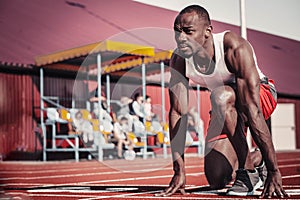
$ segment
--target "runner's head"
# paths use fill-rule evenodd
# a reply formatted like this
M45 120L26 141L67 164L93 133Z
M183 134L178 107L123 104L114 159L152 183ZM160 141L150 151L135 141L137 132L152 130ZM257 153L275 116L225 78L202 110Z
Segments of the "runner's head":
M202 7L198 5L192 5L185 8L180 12L176 18L174 23L175 39L177 43L177 47L180 55L186 58L190 57L196 53L204 50L203 46L207 39L210 37L212 29L210 18L207 10Z

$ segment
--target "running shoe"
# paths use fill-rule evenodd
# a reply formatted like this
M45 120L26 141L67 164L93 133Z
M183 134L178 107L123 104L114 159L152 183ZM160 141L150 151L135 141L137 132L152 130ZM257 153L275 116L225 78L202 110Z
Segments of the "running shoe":
M242 196L254 195L255 190L261 187L262 183L261 179L260 179L258 171L255 168L255 172L249 172L248 170L242 169L238 169L236 172L236 179L232 186L232 187L227 190L227 195Z
M263 160L260 166L255 167L259 174L260 179L262 180L262 184L260 188L262 189L264 186L265 180L266 182L267 174L267 169L265 164Z

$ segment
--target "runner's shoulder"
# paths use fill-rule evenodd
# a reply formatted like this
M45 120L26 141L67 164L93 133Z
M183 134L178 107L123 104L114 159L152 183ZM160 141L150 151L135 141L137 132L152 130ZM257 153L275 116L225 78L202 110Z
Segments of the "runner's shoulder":
M181 68L185 66L185 59L181 56L179 54L177 49L175 49L172 55L170 62L170 67L173 68L178 69L176 68Z
M246 40L239 35L234 32L230 31L227 31L224 36L224 46L225 50L229 50L230 49L234 50L244 46L244 45L248 43Z

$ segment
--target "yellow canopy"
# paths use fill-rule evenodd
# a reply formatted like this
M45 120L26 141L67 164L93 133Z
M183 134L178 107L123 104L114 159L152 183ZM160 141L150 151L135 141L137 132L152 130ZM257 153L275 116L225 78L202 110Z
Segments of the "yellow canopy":
M104 66L104 73L109 73L118 71L134 67L142 65L142 58L136 58L138 59L129 60L119 63L108 65ZM144 59L144 63L147 64L158 62L166 60L170 60L170 59L172 55L172 51L170 50L168 51L166 51L156 52L154 56L150 57L145 57Z
M35 59L35 63L37 66L41 66L74 58L87 55L91 53L106 52L114 52L135 55L148 57L146 56L154 56L155 54L154 47L146 46L139 45L121 42L107 40L103 42L99 42L78 47L53 53L45 55L37 56Z

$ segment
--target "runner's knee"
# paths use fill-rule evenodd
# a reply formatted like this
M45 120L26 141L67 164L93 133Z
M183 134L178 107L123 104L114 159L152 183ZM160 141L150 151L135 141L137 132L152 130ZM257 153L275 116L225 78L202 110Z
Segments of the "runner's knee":
M212 189L220 189L225 187L232 179L233 168L232 167L229 162L224 155L217 151L213 150L211 150L205 157L205 166L204 164L206 178Z

